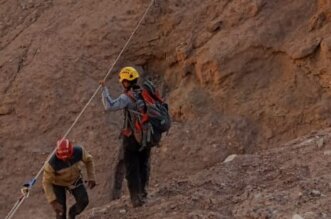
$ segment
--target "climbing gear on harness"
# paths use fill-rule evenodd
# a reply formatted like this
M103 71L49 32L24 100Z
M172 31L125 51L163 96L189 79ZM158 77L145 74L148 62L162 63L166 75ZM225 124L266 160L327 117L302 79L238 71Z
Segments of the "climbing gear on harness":
M56 157L61 160L63 160L70 159L73 155L73 146L71 142L67 139L62 139L57 142L57 144Z
M125 80L132 81L139 78L139 74L137 70L135 68L131 67L126 67L122 68L119 74L119 81L122 82Z
M135 34L148 13L150 9L153 5L155 1L156 0L151 0L149 5L146 9L144 13L133 31L115 60L109 69L103 80L104 81L107 79L110 74L120 58L128 46L132 39ZM63 139L67 137L73 128L77 123L92 101L99 91L103 85L99 85L91 97L83 108L65 134L64 133ZM21 196L14 205L5 218L6 219L11 219L15 214L24 201L27 197L25 196ZM31 190L32 186L33 186L51 157L56 153L56 147L50 154L44 163L42 167L31 181L32 182L34 182L29 185L29 190Z
M70 191L74 189L79 187L80 186L84 185L83 181L81 177L80 177L71 185L67 186L67 189Z
M71 190L73 190L85 184L86 184L89 189L93 189L96 185L96 182L93 180L84 181L82 180L82 176L76 180L72 185L67 186L68 191L71 192Z

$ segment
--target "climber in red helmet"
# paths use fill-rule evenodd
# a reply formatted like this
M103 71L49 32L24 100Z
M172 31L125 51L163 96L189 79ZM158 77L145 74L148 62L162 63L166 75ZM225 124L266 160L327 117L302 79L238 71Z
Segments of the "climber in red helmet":
M56 213L56 219L67 219L66 191L69 191L75 198L76 202L69 210L69 219L73 219L85 209L89 201L87 192L83 182L81 171L83 164L86 166L88 180L87 185L90 189L94 188L96 184L95 179L94 163L91 155L81 146L73 146L71 142L67 139L62 139L57 142L56 153L50 158L44 169L43 182L43 187L48 201Z

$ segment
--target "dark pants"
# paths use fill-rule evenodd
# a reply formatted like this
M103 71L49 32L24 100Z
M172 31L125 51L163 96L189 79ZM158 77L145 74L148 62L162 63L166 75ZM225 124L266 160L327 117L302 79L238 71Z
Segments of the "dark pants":
M139 143L135 140L134 135L130 137L123 137L124 158L124 162L125 166L126 176L128 187L130 194L131 201L134 207L138 207L143 205L147 196L147 188L149 180L150 170L150 148L146 148L139 152L140 147Z
M70 192L74 197L76 201L76 202L69 210L69 219L74 219L76 215L80 214L86 207L89 203L88 196L86 189L84 185L81 180L76 183L80 186L73 189L69 190ZM64 210L64 215L60 216L57 215L56 219L66 219L67 206L66 205L66 195L67 187L59 186L54 185L53 188L58 202L63 206Z

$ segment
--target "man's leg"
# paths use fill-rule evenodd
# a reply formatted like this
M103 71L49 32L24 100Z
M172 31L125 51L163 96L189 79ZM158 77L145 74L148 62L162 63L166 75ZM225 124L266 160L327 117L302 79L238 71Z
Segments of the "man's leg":
M116 166L115 165L114 181L113 179L112 195L111 200L115 200L120 198L121 197L122 189L122 185L125 175L125 169L124 156L124 152L123 145L121 145L119 149L119 154Z
M81 180L77 183L80 184L80 185L74 189L71 190L71 192L74 197L76 201L76 203L70 208L69 213L69 218L72 219L73 219L83 211L87 206L89 202L88 195L85 187Z
M131 150L137 145L133 145L137 141L133 141L135 137L130 137L132 138L123 139L124 151L124 157L126 176L128 187L130 194L130 196L133 207L138 207L143 205L143 201L142 201L140 196L141 192L141 188L139 158L139 152L136 150Z
M149 148L147 148L140 152L139 156L140 168L141 186L141 195L143 199L146 199L147 197L147 189L149 181L150 171L150 153L151 149Z
M56 201L62 205L63 207L63 213L62 215L58 214L56 215L56 219L66 219L66 191L65 187L61 186L53 185L53 189L56 196Z

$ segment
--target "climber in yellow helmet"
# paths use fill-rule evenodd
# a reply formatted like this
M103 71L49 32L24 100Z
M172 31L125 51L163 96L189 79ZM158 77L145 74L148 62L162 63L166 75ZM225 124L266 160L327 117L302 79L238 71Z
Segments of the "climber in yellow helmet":
M142 206L145 202L147 197L147 187L149 179L150 165L150 148L145 148L141 149L141 145L134 136L133 119L132 121L133 116L130 110L135 110L140 107L144 107L144 103L137 101L132 98L133 94L139 93L140 87L138 84L139 74L135 68L131 67L123 67L119 73L119 80L124 90L122 94L118 98L114 99L110 96L109 91L105 85L105 81L100 81L100 83L103 87L102 100L105 110L110 111L124 110L124 127L121 132L122 142L122 146L119 155L119 159L115 171L115 177L113 187L113 199L120 198L122 182L125 172L132 205L136 207Z

